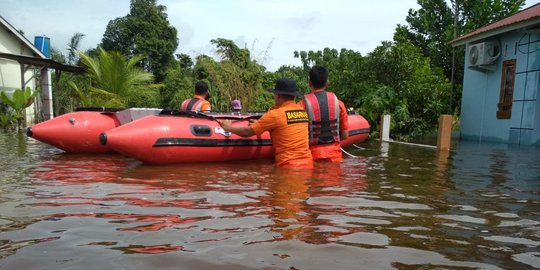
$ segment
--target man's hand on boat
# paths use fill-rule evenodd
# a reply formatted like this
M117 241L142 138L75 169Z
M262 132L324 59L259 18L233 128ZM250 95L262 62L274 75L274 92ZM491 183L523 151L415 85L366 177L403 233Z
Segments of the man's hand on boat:
M253 130L250 126L233 126L231 120L226 120L216 119L216 120L225 131L228 131L240 136L245 137L249 137L255 135L254 131Z
M227 119L223 120L217 119L216 120L225 131L229 131L230 127L232 127L232 121L230 120L225 120Z

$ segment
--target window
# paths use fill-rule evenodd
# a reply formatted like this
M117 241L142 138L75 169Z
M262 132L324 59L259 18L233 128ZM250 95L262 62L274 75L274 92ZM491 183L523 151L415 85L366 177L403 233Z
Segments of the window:
M509 119L511 116L512 103L513 99L514 86L516 67L516 60L514 59L512 60L508 60L503 62L503 66L501 80L501 84L499 100L497 114L496 112L497 119Z

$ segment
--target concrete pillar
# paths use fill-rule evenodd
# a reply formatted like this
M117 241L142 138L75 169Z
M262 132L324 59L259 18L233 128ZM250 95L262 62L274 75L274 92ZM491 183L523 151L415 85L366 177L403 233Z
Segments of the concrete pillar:
M390 123L391 119L390 115L384 115L381 117L380 128L380 140L383 141L390 141Z
M41 109L41 113L43 117L43 120L48 120L54 118L53 103L52 87L51 78L51 73L49 69L43 68L40 75L41 97L42 108Z
M437 149L441 151L449 151L450 149L451 134L452 122L452 115L441 115L439 118L438 136L437 139Z

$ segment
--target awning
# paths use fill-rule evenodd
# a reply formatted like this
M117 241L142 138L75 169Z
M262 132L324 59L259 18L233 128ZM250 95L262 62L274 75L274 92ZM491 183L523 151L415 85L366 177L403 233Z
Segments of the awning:
M63 64L50 59L46 59L34 57L17 55L13 54L4 53L0 53L0 58L13 60L18 62L22 64L29 65L37 67L44 67L57 70L69 72L74 73L81 74L86 72L86 68L79 66L75 66Z

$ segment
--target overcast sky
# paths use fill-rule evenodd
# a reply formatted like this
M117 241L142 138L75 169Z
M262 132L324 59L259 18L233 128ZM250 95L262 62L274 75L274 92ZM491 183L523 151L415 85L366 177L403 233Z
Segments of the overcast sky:
M397 24L406 24L405 19L410 8L418 9L417 0L338 0L334 1L322 0L157 0L158 4L166 6L169 23L177 29L179 41L177 53L183 53L193 56L204 54L215 56L215 47L210 44L210 39L223 38L232 40L240 47L246 47L251 51L252 57L272 71L283 65L301 65L301 61L293 57L293 51L321 50L326 47L338 49L345 48L359 52L364 55L370 52L383 41L391 40ZM85 50L93 48L100 42L109 20L128 15L130 0L0 0L0 14L17 29L23 30L27 38L32 42L35 35L44 35L50 38L51 46L61 50L65 55L68 41L77 31L84 34L80 49ZM527 0L527 7L535 4L539 0Z

